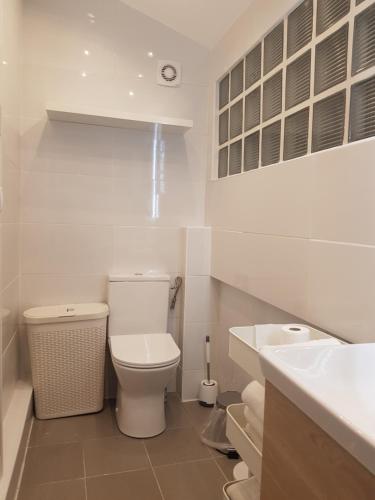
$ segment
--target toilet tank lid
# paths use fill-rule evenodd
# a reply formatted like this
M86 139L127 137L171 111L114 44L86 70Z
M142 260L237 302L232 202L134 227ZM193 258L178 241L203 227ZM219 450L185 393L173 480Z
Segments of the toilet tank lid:
M109 282L170 282L170 276L166 274L146 273L130 273L128 274L113 274L108 277Z
M68 304L48 306L37 307L26 310L23 314L25 322L28 324L35 324L56 323L78 321L99 319L107 317L109 312L107 304L103 303L83 303L79 304Z

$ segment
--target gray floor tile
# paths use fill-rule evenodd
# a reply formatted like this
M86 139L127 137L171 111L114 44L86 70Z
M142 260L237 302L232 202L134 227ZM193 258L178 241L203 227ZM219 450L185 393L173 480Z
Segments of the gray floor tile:
M110 475L87 479L87 488L88 500L162 500L155 478L151 470L145 471L138 471L122 473L123 474ZM174 500L178 500L177 496Z
M46 446L33 447L28 449L23 476L23 484L34 484L60 481L81 478L84 476L83 460L83 451L80 443L73 443L69 444L65 444Z
M106 400L104 409L100 412L96 414L78 416L47 420L34 419L30 440L30 446L48 445L73 442L79 442L86 439L96 438L120 435L115 419L114 408L114 403Z
M84 479L53 483L34 485L30 485L21 488L19 495L17 500L86 500Z
M162 434L153 438L145 440L145 444L153 466L171 464L179 462L208 458L210 455L206 447L201 442L196 432L191 428L184 428L180 429L173 429L167 430Z
M149 461L142 441L122 435L120 436L98 439L88 440L83 443L84 454L85 460L86 476L90 476L106 474L110 474L132 470L141 469L150 467Z
M209 461L192 462L159 467L155 469L156 475L162 491L165 500L221 500L223 497L222 488L225 482L226 482L222 474L213 460L207 460Z

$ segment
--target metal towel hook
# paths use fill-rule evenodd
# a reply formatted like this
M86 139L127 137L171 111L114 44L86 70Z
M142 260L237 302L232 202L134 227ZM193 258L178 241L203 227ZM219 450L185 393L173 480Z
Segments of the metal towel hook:
M176 305L177 296L179 291L182 284L182 279L179 275L178 277L176 277L174 282L174 286L169 289L172 291L174 291L171 301L170 306L170 310L174 310Z

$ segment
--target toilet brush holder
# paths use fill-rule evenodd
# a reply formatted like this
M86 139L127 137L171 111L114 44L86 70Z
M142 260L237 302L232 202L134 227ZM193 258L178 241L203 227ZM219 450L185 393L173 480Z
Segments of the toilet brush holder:
M212 379L210 380L202 380L200 385L199 398L199 403L203 406L209 407L213 407L216 403L218 392L218 382Z

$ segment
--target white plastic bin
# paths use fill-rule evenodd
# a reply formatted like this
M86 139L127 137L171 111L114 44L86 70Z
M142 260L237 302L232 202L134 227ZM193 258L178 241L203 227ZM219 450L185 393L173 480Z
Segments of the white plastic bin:
M28 339L30 352L36 416L40 419L48 419L97 412L103 408L104 388L104 371L108 306L101 303L89 303L31 308L24 312L24 318L27 325Z

